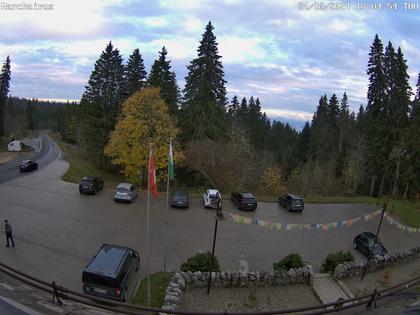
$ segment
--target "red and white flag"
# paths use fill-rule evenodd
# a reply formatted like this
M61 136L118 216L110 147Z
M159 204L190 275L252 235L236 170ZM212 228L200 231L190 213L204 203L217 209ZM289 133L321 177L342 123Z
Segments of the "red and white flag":
M157 184L155 168L154 157L153 147L151 144L150 148L149 163L149 169L150 191L155 198L158 194L157 188Z

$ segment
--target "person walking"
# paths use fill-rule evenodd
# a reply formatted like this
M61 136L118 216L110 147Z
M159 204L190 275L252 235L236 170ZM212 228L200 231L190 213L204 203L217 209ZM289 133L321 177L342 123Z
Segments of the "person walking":
M9 239L11 240L12 246L13 247L15 246L12 234L12 227L8 220L5 220L5 228L6 238L7 242L6 247L9 247Z

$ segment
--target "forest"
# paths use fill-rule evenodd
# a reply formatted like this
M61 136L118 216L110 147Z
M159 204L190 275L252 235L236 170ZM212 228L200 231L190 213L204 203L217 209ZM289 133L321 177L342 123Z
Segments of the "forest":
M286 123L269 119L263 110L262 100L253 95L227 98L225 74L213 26L209 21L198 45L197 56L188 64L184 87L181 91L164 46L147 74L140 50L136 48L125 63L119 50L110 42L101 53L95 64L80 101L76 103L59 103L9 96L9 84L11 73L9 56L4 63L0 77L0 134L12 139L22 137L25 129L51 129L59 132L63 140L86 150L98 166L111 172L120 172L136 183L145 184L149 143L155 143L157 178L163 185L166 179L167 157L170 137L174 143L175 175L176 185L197 189L212 186L226 192L249 190L261 195L274 195L292 191L307 196L369 196L418 197L420 189L420 74L415 88L410 87L407 64L401 48L396 48L390 41L385 47L377 34L373 40L367 60L366 74L370 80L366 100L355 113L350 109L348 93L327 95L322 90L312 120L299 132Z

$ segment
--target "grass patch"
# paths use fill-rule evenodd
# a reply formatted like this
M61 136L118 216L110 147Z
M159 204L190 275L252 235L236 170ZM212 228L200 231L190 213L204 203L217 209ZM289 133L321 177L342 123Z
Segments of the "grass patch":
M165 291L168 285L175 273L171 272L157 272L150 275L151 295L152 296L151 303L151 307L161 307L165 296ZM133 304L147 305L147 278L145 277L141 282L132 300Z
M420 228L420 200L393 200L390 206L388 206L388 211L399 219L403 223L416 228Z
M0 152L7 152L8 150L8 148L7 148L10 141L9 140L7 137L0 137Z
M49 134L62 150L64 158L69 162L69 169L62 177L63 180L68 182L79 183L83 176L92 175L101 177L104 181L104 186L107 188L114 188L121 182L125 181L123 176L118 173L109 172L108 170L98 167L96 163L91 158L88 152L87 152L82 148L76 145L65 143L62 139L60 134L56 133L49 133Z

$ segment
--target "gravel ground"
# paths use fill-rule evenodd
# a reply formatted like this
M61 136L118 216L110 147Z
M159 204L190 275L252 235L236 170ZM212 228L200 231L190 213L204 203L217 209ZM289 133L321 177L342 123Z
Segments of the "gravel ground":
M320 301L316 296L311 286L298 284L283 287L267 288L261 287L256 289L255 295L256 299L252 299L252 289L248 288L212 288L210 295L207 295L207 289L187 289L183 296L180 307L181 310L196 311L228 311L245 312L292 308L316 305L321 305Z
M373 291L376 287L379 290L387 288L398 284L399 283L409 280L417 276L420 276L420 258L406 264L387 268L381 271L373 273L367 273L364 278L363 282L360 281L360 276L344 280L343 281L346 285L352 292L355 296L359 296Z

